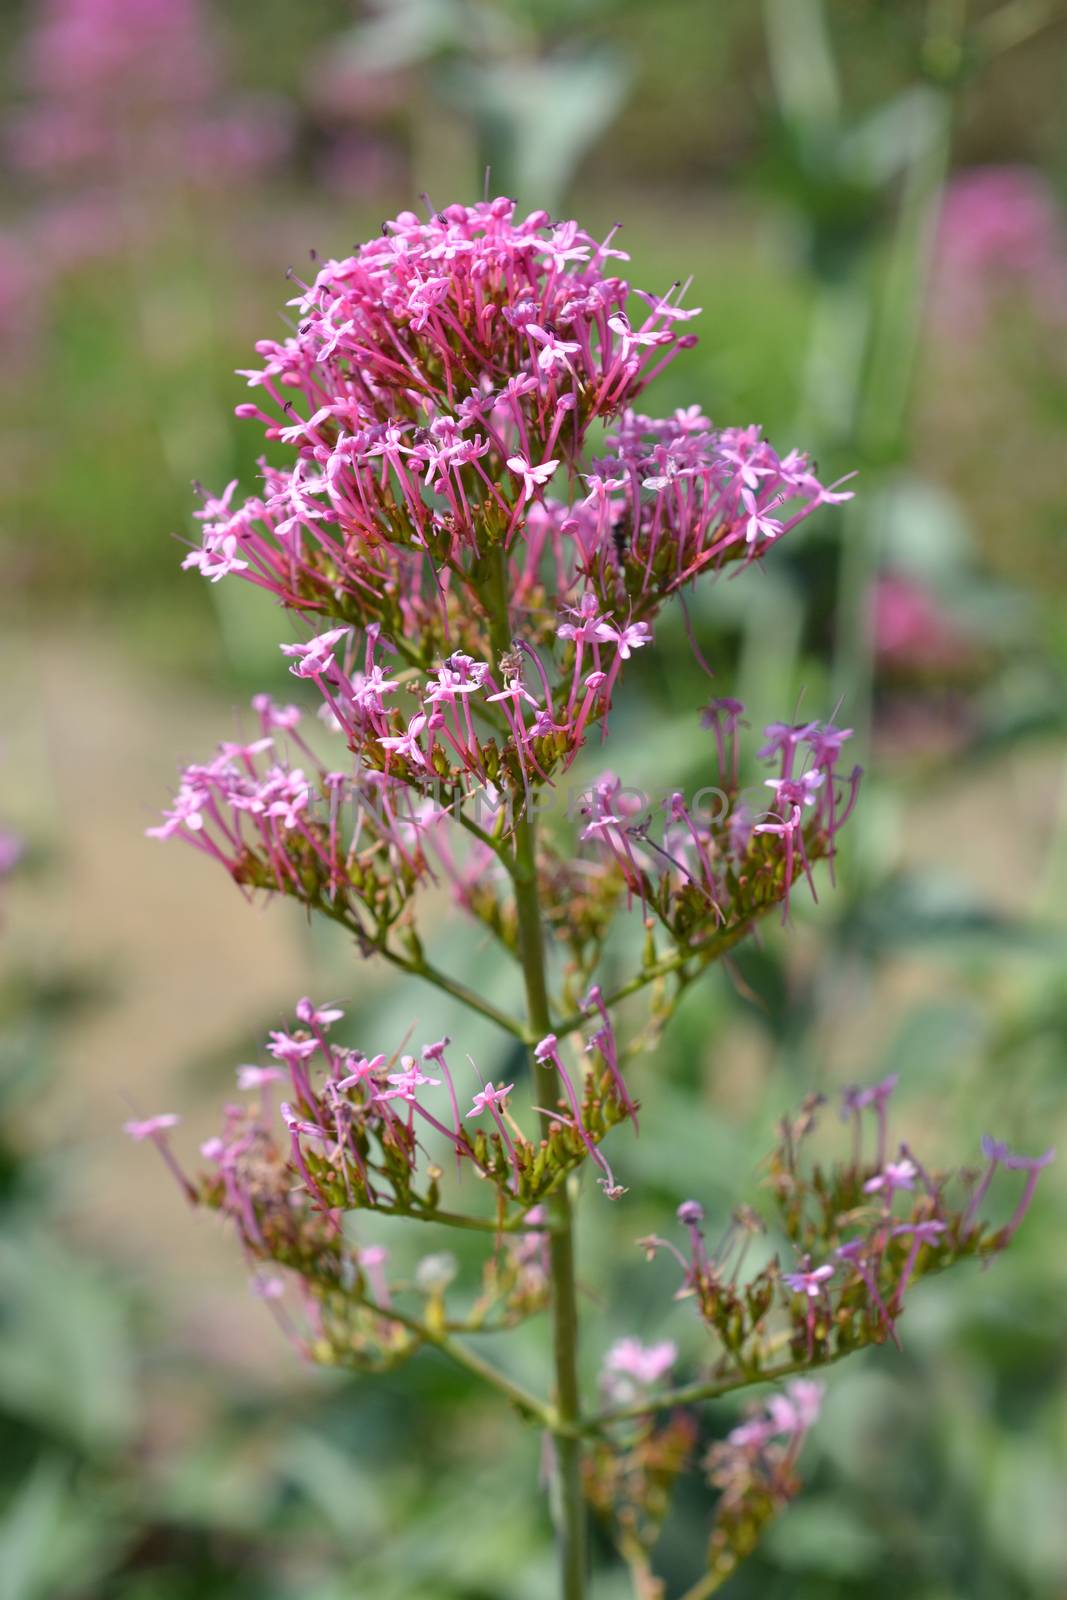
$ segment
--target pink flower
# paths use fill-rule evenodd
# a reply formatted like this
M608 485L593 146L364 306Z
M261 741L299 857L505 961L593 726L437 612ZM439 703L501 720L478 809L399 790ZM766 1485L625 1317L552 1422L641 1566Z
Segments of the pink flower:
M835 1269L832 1264L826 1263L814 1269L803 1270L782 1274L782 1281L797 1294L805 1295L810 1299L816 1299L822 1292L824 1286L834 1274Z
M472 1116L480 1115L487 1110L493 1111L506 1109L507 1100L514 1089L514 1084L502 1085L495 1088L491 1081L484 1086L483 1090L474 1095L472 1110L466 1114Z
M617 629L607 622L603 621L598 624L595 635L598 639L617 644L620 659L628 661L634 651L652 642L652 632L647 623L640 622Z
M928 1245L937 1245L947 1230L947 1225L936 1219L924 1219L900 1224L892 1229L892 1237L911 1236L911 1245L893 1297L894 1307L899 1313L906 1289L910 1281L921 1249Z
M356 1252L359 1266L366 1275L378 1304L387 1308L392 1301L385 1268L389 1253L385 1246L378 1245L364 1246Z
M820 1416L825 1389L820 1382L808 1379L796 1379L787 1386L786 1397L789 1408L788 1413L781 1409L771 1412L776 1418L784 1421L783 1431L805 1431L814 1425Z
M756 1415L730 1432L727 1438L727 1444L743 1451L761 1451L776 1437L785 1436L795 1448L818 1419L820 1414L824 1390L822 1385L812 1380L799 1379L788 1385L785 1393L772 1395L767 1401L765 1413Z
M307 1118L301 1117L296 1109L288 1102L282 1102L279 1107L279 1113L287 1129L293 1137L302 1136L317 1141L324 1142L330 1138L329 1131Z
M554 1067L560 1078L573 1115L573 1126L578 1133L588 1153L604 1175L599 1181L607 1197L613 1199L618 1198L627 1191L616 1183L612 1169L583 1122L581 1102L574 1084L563 1063L556 1034L548 1034L534 1046L534 1056L537 1063Z
M745 487L740 495L747 514L745 525L745 539L751 546L760 537L770 540L776 539L783 530L783 523L769 516L766 508L761 509L758 505L754 493Z
M256 694L251 701L252 707L260 717L264 732L276 729L291 731L299 724L302 718L302 712L295 705L278 706L269 694Z
M952 671L965 665L974 652L974 647L930 588L905 575L884 573L876 581L871 592L871 630L874 648L883 665L891 669L930 673Z
M0 877L8 876L22 858L25 847L23 839L17 833L5 828L0 828Z
M903 1157L899 1161L887 1163L883 1170L864 1184L864 1192L873 1194L884 1190L889 1201L898 1190L913 1190L918 1169L910 1159Z
M402 1060L402 1072L387 1075L387 1080L393 1087L378 1094L377 1099L384 1100L398 1098L413 1104L418 1098L417 1092L422 1087L439 1085L442 1080L422 1074L413 1057L405 1056Z
M789 816L795 811L814 805L817 791L825 781L825 773L813 769L804 774L801 778L770 779L764 780L764 786L775 790L775 804L778 815L783 819Z
M989 1163L971 1197L961 1225L961 1232L965 1237L972 1229L981 1204L998 1167L1002 1165L1007 1170L1026 1171L1027 1177L1023 1193L1009 1222L1002 1232L1006 1243L1012 1238L1026 1215L1035 1193L1040 1174L1055 1158L1055 1150L1051 1147L1038 1157L1026 1157L1013 1154L1006 1143L984 1134L981 1141L982 1151Z
M192 551L182 562L183 569L197 569L214 583L234 572L246 571L250 564L241 558L238 536L230 531L219 535L210 533L205 536L205 544L201 549Z
M665 331L634 331L627 316L622 311L608 319L608 327L621 338L621 358L625 361L633 349L642 346L656 346L670 341L671 335Z
M937 242L938 296L950 312L974 319L985 314L997 293L1008 287L1023 292L1042 316L1059 323L1067 316L1067 235L1062 210L1050 185L1040 173L1022 166L1001 165L975 168L956 174L945 190Z
M634 1337L626 1337L616 1342L607 1352L603 1367L605 1378L627 1378L644 1387L654 1386L661 1381L675 1364L678 1354L676 1343L668 1340L646 1346Z
M271 1083L283 1080L285 1076L281 1069L274 1067L263 1067L255 1065L241 1065L236 1070L238 1087L243 1090L255 1090L266 1086Z
M486 696L486 703L490 704L511 701L517 710L519 701L523 700L536 707L538 703L535 697L526 690L517 676L508 679L503 690L491 695Z
M284 644L279 647L283 654L293 659L295 664L289 668L292 673L300 677L313 677L323 673L329 665L333 664L333 652L337 643L351 633L350 627L339 627L327 631L305 644Z
M584 236L580 235L577 224L573 221L560 222L553 230L550 239L541 249L540 253L546 256L554 268L558 270L566 266L570 261L585 262L590 258L591 245L587 242L576 243L580 238L584 240Z
M581 347L578 343L561 340L553 334L537 325L530 322L526 327L526 333L542 346L537 358L539 368L543 371L550 372L558 365L562 365L573 374L574 370L569 357L580 353Z
M372 1081L385 1065L387 1058L384 1053L380 1053L369 1060L355 1052L346 1052L343 1058L344 1065L348 1067L349 1072L336 1083L337 1090L344 1091L355 1087L366 1081Z
M399 735L380 736L378 742L384 750L395 753L416 766L426 767L427 759L418 741L426 728L428 720L424 713L417 713L410 721L405 731Z
M187 1199L194 1204L198 1198L197 1191L182 1170L169 1145L168 1132L181 1121L177 1114L169 1113L156 1115L148 1118L128 1120L123 1126L123 1131L137 1142L150 1142L156 1149Z
M513 472L522 477L524 486L523 501L528 502L540 488L552 478L560 464L559 459L548 460L537 466L532 466L522 454L508 457L507 465Z
M567 607L567 614L575 618L575 622L562 623L557 627L558 638L584 644L600 638L602 629L608 626L607 619L601 616L597 597L590 591L582 595L578 607Z
M166 1131L179 1124L180 1118L176 1113L160 1114L143 1119L132 1119L123 1124L123 1130L136 1141L155 1140Z
M171 808L164 813L165 819L164 823L145 830L147 837L162 839L169 837L182 827L197 833L203 826L203 813L209 797L207 791L200 785L183 782Z
M314 1055L320 1048L318 1041L312 1037L298 1037L281 1030L274 1030L269 1033L268 1052L277 1059L290 1063L294 1061L300 1062Z
M345 1014L339 1007L328 1004L316 1008L309 998L305 997L297 1001L295 1013L300 1021L309 1026L327 1029L335 1022L343 1018Z

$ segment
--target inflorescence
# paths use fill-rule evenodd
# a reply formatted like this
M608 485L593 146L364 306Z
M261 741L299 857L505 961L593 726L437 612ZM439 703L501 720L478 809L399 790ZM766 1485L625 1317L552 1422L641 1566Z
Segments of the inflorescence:
M180 837L217 861L244 892L285 895L344 926L360 951L432 983L510 1033L528 1049L534 1104L455 1059L450 1040L367 1055L331 1040L341 1009L299 1001L294 1026L270 1035L269 1064L243 1065L219 1135L201 1147L205 1169L189 1177L170 1148L171 1114L130 1122L128 1132L157 1146L189 1201L222 1213L235 1229L258 1291L308 1358L337 1365L389 1368L428 1342L496 1387L569 1453L572 1508L582 1492L608 1521L649 1597L658 1592L648 1561L676 1477L692 1463L700 1432L689 1404L768 1380L797 1378L711 1449L703 1465L718 1496L703 1596L725 1579L797 1488L796 1456L819 1411L820 1386L800 1375L869 1344L894 1339L914 1281L966 1257L986 1261L1014 1236L1050 1154L1028 1161L987 1140L987 1169L952 1182L887 1137L890 1081L845 1095L852 1158L823 1167L802 1161L819 1102L785 1125L769 1170L781 1243L754 1209L739 1207L712 1248L699 1200L678 1208L679 1240L640 1240L678 1262L677 1298L693 1303L714 1342L702 1377L665 1388L679 1358L673 1342L616 1341L604 1363L601 1413L536 1398L452 1336L510 1327L568 1295L575 1320L569 1196L587 1163L609 1199L625 1196L605 1150L612 1129L640 1112L613 1014L625 998L654 984L653 1023L662 1023L681 990L805 883L812 893L855 803L861 770L842 759L851 732L821 721L770 726L757 753L772 775L742 789L741 702L718 696L702 713L715 788L653 804L608 772L559 803L570 769L594 735L604 740L628 662L653 647L665 602L699 577L754 564L811 513L851 497L840 485L823 486L805 454L779 454L755 426L715 428L695 405L658 421L635 408L647 383L693 341L682 288L645 294L615 274L618 245L500 199L419 218L404 212L348 260L328 262L295 293L292 335L261 343L240 416L260 422L289 464L261 463L262 492L244 502L204 495L200 541L183 563L214 582L232 576L272 592L300 635L281 647L293 676L316 693L319 719L258 694L247 736L188 769L154 837ZM438 883L521 964L528 999L524 1022L428 961L414 914L421 890ZM392 1274L384 1247L354 1238L351 1214L374 1213L481 1232L491 1243L478 1293L457 1310L456 1259L431 1252L407 1282ZM614 920L639 910L644 932L639 971L609 993L603 956ZM997 1167L1026 1172L1015 1213L997 1228L978 1216ZM444 1203L463 1183L492 1202L458 1213ZM571 1517L569 1571L581 1565L581 1535ZM302 1314L290 1312L287 1281L296 1284ZM536 828L555 796L555 827Z

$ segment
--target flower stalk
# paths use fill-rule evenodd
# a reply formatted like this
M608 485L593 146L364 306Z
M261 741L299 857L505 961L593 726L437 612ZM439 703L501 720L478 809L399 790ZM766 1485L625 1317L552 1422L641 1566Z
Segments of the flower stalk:
M578 1375L578 1318L575 1264L574 1213L567 1183L562 1183L547 1201L552 1361L557 1425L550 1428L553 1445L552 1499L558 1546L561 1600L584 1600L588 1558L585 1502L582 1482L581 1403ZM520 961L525 992L527 1025L531 1040L539 1040L553 1032L537 871L537 821L529 806L515 822L510 856L505 858L514 893ZM490 638L498 665L512 650L506 565L502 548L491 552L484 596L490 627ZM541 1111L542 1132L547 1139L552 1121L548 1111L557 1101L558 1087L553 1069L530 1048L529 1060Z
M548 1201L551 1231L549 1244L553 1359L556 1407L561 1428L554 1433L555 1457L554 1490L563 1600L581 1600L586 1592L587 1546L580 1438L573 1431L581 1428L581 1403L578 1379L578 1334L573 1205L565 1182ZM516 827L514 884L529 1027L539 1038L552 1032L545 967L544 940L537 889L535 819L527 814ZM555 1104L559 1086L551 1066L530 1053L538 1102L544 1108ZM543 1110L541 1127L547 1137L551 1118Z

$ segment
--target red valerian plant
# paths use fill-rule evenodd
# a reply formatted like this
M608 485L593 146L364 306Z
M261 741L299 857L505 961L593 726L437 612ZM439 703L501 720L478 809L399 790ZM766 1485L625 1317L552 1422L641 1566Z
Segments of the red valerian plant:
M820 1386L804 1374L865 1345L894 1339L911 1283L964 1257L988 1258L1011 1239L1041 1168L990 1143L989 1164L1028 1171L1017 1213L997 1230L978 1220L990 1176L964 1175L959 1192L887 1138L889 1082L845 1097L855 1136L847 1163L807 1168L801 1158L817 1105L787 1125L770 1171L784 1245L757 1244L753 1275L741 1271L766 1222L741 1208L711 1249L698 1199L679 1207L679 1240L642 1239L646 1252L669 1251L710 1342L703 1372L674 1385L675 1346L620 1339L605 1357L599 1401L579 1391L574 1220L583 1172L591 1168L604 1198L626 1204L608 1153L615 1128L640 1117L616 1020L622 1001L647 989L658 1026L693 981L832 861L861 776L840 762L849 731L816 722L769 727L757 757L774 765L761 791L739 789L741 704L721 697L702 711L720 806L714 814L674 793L661 819L613 773L594 781L550 833L544 814L579 752L606 729L629 660L652 646L661 609L690 582L758 562L805 517L850 495L821 483L805 454L779 455L755 427L715 429L695 406L659 420L633 409L648 382L693 341L681 293L643 294L614 273L617 245L501 200L419 218L404 212L351 259L329 262L296 294L293 336L257 346L262 364L245 375L262 398L237 408L296 456L286 468L262 462L263 494L236 506L233 485L203 502L201 542L184 561L213 581L234 574L275 594L302 636L281 646L294 676L313 684L327 732L305 733L300 709L257 695L253 736L188 769L156 836L182 838L219 862L244 892L290 896L349 931L358 951L437 987L519 1040L529 1054L528 1083L490 1083L447 1037L409 1051L380 1040L366 1053L330 1041L340 1008L300 999L292 1026L270 1035L267 1063L238 1068L242 1103L228 1106L198 1175L186 1176L169 1147L170 1114L127 1125L161 1150L189 1199L230 1219L262 1295L307 1359L380 1371L431 1345L496 1388L549 1437L563 1600L587 1594L586 1506L612 1526L641 1596L661 1594L650 1557L675 1478L694 1461L698 1402L769 1380L793 1380L710 1451L705 1466L716 1497L707 1568L690 1599L714 1592L797 1488L797 1452L819 1413ZM416 918L422 890L445 884L460 911L496 938L522 970L526 1013L518 1017L427 959ZM394 1278L382 1246L359 1243L351 1218L366 1211L485 1234L484 1281L473 1300L449 1294L457 1268L450 1255L425 1256L411 1282ZM548 1313L554 1377L547 1397L528 1392L477 1353L476 1337ZM627 981L607 993L600 981L612 926L640 917L641 955Z

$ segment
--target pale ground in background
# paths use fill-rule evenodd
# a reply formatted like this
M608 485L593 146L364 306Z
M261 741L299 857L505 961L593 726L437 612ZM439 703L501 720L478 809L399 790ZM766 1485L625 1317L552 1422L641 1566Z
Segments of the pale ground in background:
M291 1369L291 1358L280 1337L262 1337L264 1308L242 1293L232 1245L211 1218L190 1218L149 1149L131 1144L119 1131L131 1099L140 1114L178 1109L186 1116L178 1142L189 1154L217 1126L218 1106L233 1082L220 1074L212 1088L189 1067L232 1046L240 1059L256 1059L261 1026L283 1020L298 994L318 991L296 908L252 908L212 865L178 843L162 844L142 836L171 794L179 764L203 756L235 727L231 707L132 666L119 650L97 636L11 631L0 646L4 706L0 819L55 853L46 873L18 876L4 891L3 959L41 971L59 967L101 978L110 992L54 1038L55 1084L34 1112L31 1136L61 1150L73 1238L132 1263L173 1316L176 1341L243 1364ZM1058 762L1047 753L1002 762L954 790L944 786L909 813L901 847L909 865L951 860L960 874L1003 910L1027 910L1041 890L1062 779ZM834 1022L833 1052L845 1071L853 1043L858 1060L918 996L937 994L944 979L935 960L925 955L889 966L875 995L850 998ZM722 1102L738 1109L752 1096L731 1072L721 1084ZM755 1068L751 1041L739 1038L735 1061ZM760 1069L748 1081L766 1084Z
M119 1131L133 1101L137 1114L179 1110L185 1119L175 1140L195 1161L197 1144L217 1128L219 1101L234 1082L220 1083L214 1102L189 1080L189 1065L231 1043L254 1059L257 1024L281 1017L307 985L306 948L289 908L250 908L223 876L189 850L143 837L172 792L179 763L205 755L233 724L227 708L137 670L98 638L37 637L4 641L2 657L5 708L2 789L5 821L54 854L46 873L16 877L4 895L6 957L39 971L49 964L102 980L106 994L54 1038L55 1083L34 1118L34 1136L69 1152L68 1201L76 1233L91 1248L105 1247L148 1272L192 1343L205 1336L220 1355L266 1347L287 1355L280 1341L243 1341L250 1322L262 1323L263 1308L234 1290L234 1249L211 1217L190 1217L149 1147L134 1145Z

